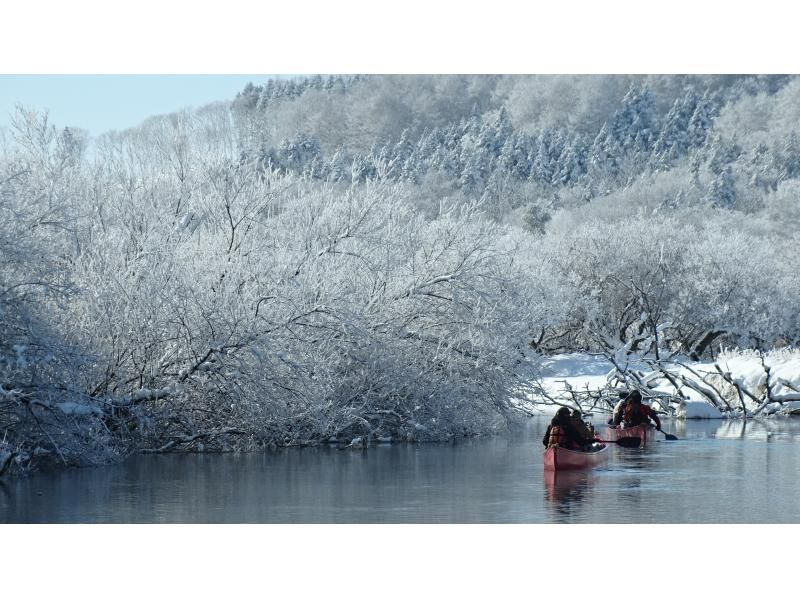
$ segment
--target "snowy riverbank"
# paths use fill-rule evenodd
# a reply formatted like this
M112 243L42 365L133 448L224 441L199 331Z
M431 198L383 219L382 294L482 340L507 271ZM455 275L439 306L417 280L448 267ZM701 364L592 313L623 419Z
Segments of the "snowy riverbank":
M667 362L661 361L659 369L643 359L627 360L623 369L635 373L649 390L656 408L677 418L696 419L724 418L745 413L749 416L776 414L795 414L800 411L800 349L782 349L763 353L752 351L724 351L713 361L694 362L684 359L674 359ZM561 404L574 405L576 397L582 400L583 410L593 407L595 411L604 411L607 407L602 400L594 402L593 397L610 396L619 385L619 372L605 355L576 353L532 358L529 372L536 370L541 378L541 390L557 402L538 404L536 410L541 413L552 413Z

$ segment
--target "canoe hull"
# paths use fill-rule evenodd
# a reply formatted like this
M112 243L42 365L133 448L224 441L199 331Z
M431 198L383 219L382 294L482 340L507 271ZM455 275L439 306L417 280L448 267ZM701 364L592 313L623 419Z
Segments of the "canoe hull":
M600 432L600 437L604 440L608 440L613 441L628 437L637 437L641 439L641 446L644 446L655 441L657 436L656 429L645 424L630 428L612 427L605 427Z
M551 447L546 449L544 455L544 469L548 471L578 470L585 469L604 463L608 457L608 447L606 444L601 450L592 452L575 451L559 447Z

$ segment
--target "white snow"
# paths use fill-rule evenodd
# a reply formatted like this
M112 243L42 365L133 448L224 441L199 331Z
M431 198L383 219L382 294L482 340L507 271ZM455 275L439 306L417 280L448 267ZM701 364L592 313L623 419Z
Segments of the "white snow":
M62 402L55 405L55 406L66 415L74 415L78 416L93 415L102 415L102 410L95 406L78 404L73 402Z
M724 419L723 414L715 407L703 399L699 400L693 399L681 402L676 410L675 417L679 419Z
M706 389L719 391L732 407L737 408L741 405L738 394L731 385L723 381L715 366L730 374L732 379L759 399L765 393L767 376L758 351L723 351L714 361L676 363L665 368L669 373L685 377L692 386L680 384L681 393L687 398L677 406L675 416L681 419L718 419L727 417L699 391ZM544 358L532 356L524 370L527 375L539 374L542 388L552 397L566 404L572 404L570 391L596 391L609 386L615 375L614 367L604 356L578 353L549 356ZM760 404L745 396L745 403L748 413L785 413L800 409L800 349L780 349L764 353L764 362L770 369L770 390L773 397L784 401L772 403L758 411ZM636 367L652 392L673 398L678 395L675 387L658 372L649 372L649 366L635 357L628 359L628 367ZM537 405L537 412L554 413L559 404ZM659 410L663 407L655 400L652 405Z
M569 388L577 391L594 390L604 387L607 382L607 378L611 365L601 356L578 353L549 356L538 363L542 386L550 396L564 397L565 402L569 397ZM541 405L537 407L541 413L554 414L560 405Z

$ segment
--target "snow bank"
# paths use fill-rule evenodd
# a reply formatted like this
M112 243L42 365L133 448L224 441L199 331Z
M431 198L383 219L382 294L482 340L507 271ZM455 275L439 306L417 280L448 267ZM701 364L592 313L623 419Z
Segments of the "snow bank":
M800 388L800 350L794 349L780 349L764 354L764 362L770 369L770 380L778 394L782 393L797 392L791 390L789 385ZM763 387L766 382L766 373L762 365L760 355L754 351L725 351L719 357L717 362L724 371L731 371L733 378L751 388Z
M66 415L82 416L93 415L102 415L102 410L95 406L79 404L72 402L64 402L54 405Z
M679 404L676 410L675 417L679 419L724 419L724 415L715 407L709 403L703 400L693 400L683 401Z
M538 371L541 378L541 385L548 395L561 398L567 403L570 399L570 390L581 391L594 391L607 386L610 365L602 356L583 354L565 354L546 357L540 362ZM539 406L542 413L550 414L555 412L560 406L551 404Z
M743 388L759 399L759 402L745 396L745 407L749 413L796 413L800 411L800 349L778 349L762 354L756 351L740 350L722 352L715 361L697 362L673 362L663 368L679 383L681 394L686 398L677 405L675 416L682 419L719 419L727 417L710 402L704 391L717 398L717 392L735 409L742 405L737 390L718 373L717 366ZM578 392L608 390L615 374L612 364L602 355L568 354L544 357L531 355L527 367L528 373L538 375L542 389L558 402L573 404L571 390ZM658 371L651 371L648 365L634 355L628 359L627 367L636 369L654 395L662 395L674 407L678 393L674 385ZM766 392L767 376L764 364L769 368L770 393L774 402L762 408L760 401ZM540 413L554 413L559 406L552 404L536 405ZM654 399L653 406L660 411L666 406Z

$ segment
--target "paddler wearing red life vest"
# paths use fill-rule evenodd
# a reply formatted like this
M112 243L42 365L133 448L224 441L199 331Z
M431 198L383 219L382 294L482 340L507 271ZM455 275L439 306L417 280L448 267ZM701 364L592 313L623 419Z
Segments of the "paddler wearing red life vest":
M571 421L570 410L566 407L560 407L556 413L546 431L543 439L543 443L545 447L557 446L573 450L580 450L587 443Z
M623 391L619 393L619 399L614 408L613 411L612 417L608 419L608 424L614 426L619 426L622 422L624 413L624 409L627 405L631 393L628 391Z
M623 428L633 427L642 424L649 424L649 419L654 422L657 430L661 430L661 424L659 418L649 406L642 403L642 396L639 391L635 390L629 394L627 403L625 406L623 414Z

